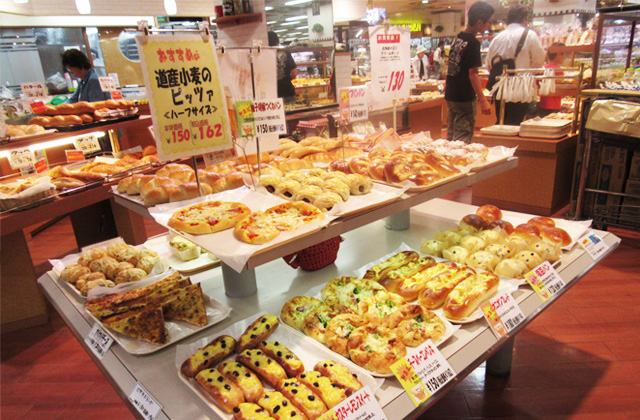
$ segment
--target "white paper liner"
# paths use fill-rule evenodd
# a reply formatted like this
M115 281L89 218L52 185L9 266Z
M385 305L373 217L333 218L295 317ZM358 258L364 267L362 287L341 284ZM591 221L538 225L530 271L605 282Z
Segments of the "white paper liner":
M347 367L351 372L356 374L361 383L368 386L374 393L382 386L383 380L374 378L362 368L343 358L336 360L336 354L313 340L300 334L286 324L281 323L265 341L277 341L283 344L303 362L306 371L311 371L317 362L331 359ZM200 386L195 379L185 377L180 371L182 363L198 350L220 335L228 335L238 339L249 325L258 318L262 314L249 317L236 323L231 326L208 337L186 345L177 345L176 350L175 365L178 376L194 393L222 418L230 420L234 417L219 407L214 401ZM263 381L264 390L272 390L272 387ZM235 360L236 353L232 353L226 360Z
M503 146L488 147L489 153L487 156L485 161L481 162L475 162L468 166L469 170L480 169L484 167L490 166L500 161L506 160L509 158L514 156L517 149L517 147L512 148L508 148Z
M22 199L26 200L30 197L43 193L51 189L56 189L55 185L51 183L51 178L47 176L35 178L33 186L24 190L17 194L13 195L8 195L0 192L0 200L5 199L16 199L14 200Z
M305 224L295 231L291 232L283 232L273 240L263 245L254 245L237 240L233 233L233 229L224 230L216 233L203 235L193 235L181 232L178 233L215 255L223 262L239 273L253 254L259 251L320 229L330 223L337 216L325 215L324 219ZM240 202L248 206L253 212L269 208L287 201L277 197L258 193L245 186L234 190L227 191L177 203L162 204L149 209L151 216L160 224L170 229L167 222L177 210L200 202L217 200L231 202Z
M185 273L191 272L214 266L219 265L220 261L218 258L212 259L209 252L202 252L199 257L188 261L183 260L172 253L169 243L171 236L170 234L164 234L148 239L143 245L147 248L153 250L166 259L170 267L178 271Z
M154 353L179 341L214 325L228 317L231 311L230 307L204 294L208 323L206 326L199 326L182 321L170 320L165 320L165 326L167 334L167 339L166 343L160 345L147 342L123 335L108 328L87 310L87 312L96 322L100 323L101 327L126 351L131 354L138 355L144 355Z
M108 294L118 293L137 288L147 285L166 277L171 273L169 270L169 264L166 258L158 254L160 258L152 270L148 275L136 282L132 282L122 283L110 288L99 286L90 290L87 297L83 296L76 287L60 278L60 274L65 267L72 264L76 264L79 257L88 249L100 248L104 249L110 245L117 243L126 243L121 237L117 237L98 243L83 247L80 253L69 254L61 259L50 259L49 262L52 265L52 269L57 275L56 281L61 284L81 299L89 299ZM144 249L143 245L134 246L139 249Z

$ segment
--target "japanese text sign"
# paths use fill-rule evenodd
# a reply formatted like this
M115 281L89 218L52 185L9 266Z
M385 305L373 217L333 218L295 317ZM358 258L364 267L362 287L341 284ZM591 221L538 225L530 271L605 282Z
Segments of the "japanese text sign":
M395 363L391 366L391 370L398 379L416 406L420 405L444 385L455 377L455 373L444 356L440 352L431 340L427 341L415 349L410 349L406 356Z
M102 360L108 351L113 342L113 338L108 335L100 326L97 322L96 322L90 332L84 340L85 342L99 359Z
M369 27L369 33L371 56L371 97L373 108L379 108L389 106L392 100L409 96L410 92L409 80L410 74L410 28L392 27L388 28L380 27Z
M65 150L65 153L67 162L69 162L84 161L85 159L84 154L82 150Z
M15 170L33 166L35 162L35 156L33 152L27 147L25 148L15 149L9 150L9 161L11 168Z
M338 404L318 418L318 420L355 420L359 419L378 420L386 419L384 412L377 401L374 394L368 386L364 387L349 397Z
M149 102L156 135L155 137L160 159L165 160L191 156L231 148L232 144L226 102L220 78L217 56L215 52L213 38L204 43L200 35L179 35L173 36L155 35L150 37L138 36L137 40L145 81L149 94Z
M548 300L565 286L565 283L557 272L547 260L525 275L526 280L545 303Z
M524 319L524 315L510 293L506 292L495 297L484 303L481 307L483 313L496 337L500 339L513 329Z
M78 137L74 139L74 144L76 149L81 150L85 155L88 154L100 151L101 149L100 144L97 138L94 134L89 134L89 135Z
M582 238L578 241L588 254L595 260L599 258L609 247L597 234L593 233L589 233Z
M236 111L236 115L238 126L238 136L244 137L255 136L255 131L254 116L251 101L237 101L235 105Z
M114 90L116 90L116 85L115 80L111 77L106 77L103 76L99 77L99 83L102 91L105 92L110 92Z
M339 107L342 120L349 123L368 119L369 97L368 87L362 86L354 87L340 89L339 96Z
M258 138L269 134L286 134L287 132L286 122L282 97L277 99L265 100L257 100L253 101L253 111L256 130Z
M145 419L152 420L156 419L162 408L162 407L155 399L140 383L136 383L136 386L128 398L131 403L135 406L137 410Z
M47 91L44 82L34 82L30 83L22 83L21 88L23 93L26 98L31 99L42 98L47 96Z

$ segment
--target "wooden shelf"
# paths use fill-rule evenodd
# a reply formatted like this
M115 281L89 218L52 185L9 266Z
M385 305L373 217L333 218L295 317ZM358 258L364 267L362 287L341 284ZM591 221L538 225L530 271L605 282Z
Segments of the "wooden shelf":
M301 66L305 66L322 65L331 64L331 62L329 61L317 61L313 62L299 62L301 63L296 62L296 66L300 67Z
M222 29L233 26L252 23L258 22L262 22L262 13L254 13L250 14L246 14L227 16L220 18L215 19L214 21L218 27L218 28Z
M330 84L329 83L325 83L323 84L309 85L295 86L294 84L295 89L303 89L308 88L323 87L330 86Z

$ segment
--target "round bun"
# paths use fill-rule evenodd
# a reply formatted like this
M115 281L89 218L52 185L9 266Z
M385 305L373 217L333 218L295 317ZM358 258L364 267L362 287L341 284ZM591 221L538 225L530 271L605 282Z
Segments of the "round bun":
M534 225L540 230L550 227L555 227L555 223L553 219L546 217L542 216L539 216L532 218L526 223Z
M509 234L513 233L515 229L514 229L513 225L509 222L504 220L495 220L488 225L487 229L493 229L497 227L503 230L508 234Z
M540 235L543 239L553 243L561 243L561 246L565 247L571 244L572 240L571 236L563 229L555 227L549 227L541 230Z
M530 243L540 238L540 231L538 227L534 225L526 223L528 224L521 224L516 227L512 235L518 236L519 237Z
M461 219L461 224L465 224L473 227L478 230L484 230L487 228L488 224L484 219L476 214L470 214L465 216L464 216L462 220Z
M480 216L483 219L488 223L494 222L494 221L502 219L502 213L499 208L495 206L490 204L485 205L481 206L476 210L476 215Z

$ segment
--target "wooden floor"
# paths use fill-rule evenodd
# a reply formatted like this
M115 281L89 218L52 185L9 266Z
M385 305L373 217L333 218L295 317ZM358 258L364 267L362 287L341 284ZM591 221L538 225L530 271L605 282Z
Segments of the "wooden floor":
M624 240L618 250L589 273L575 286L516 337L512 374L507 379L485 376L484 366L479 367L426 413L420 419L477 419L482 418L519 419L569 419L605 420L640 419L640 235L634 232L611 230ZM24 419L74 419L109 420L130 419L134 417L55 311L51 310L52 317L49 324L1 336L1 361L0 416L1 420ZM77 250L68 219L63 219L38 235L29 242L34 261L40 274L48 270L47 259L66 255ZM162 228L148 221L147 227L150 235L161 232ZM466 200L468 191L448 198Z

